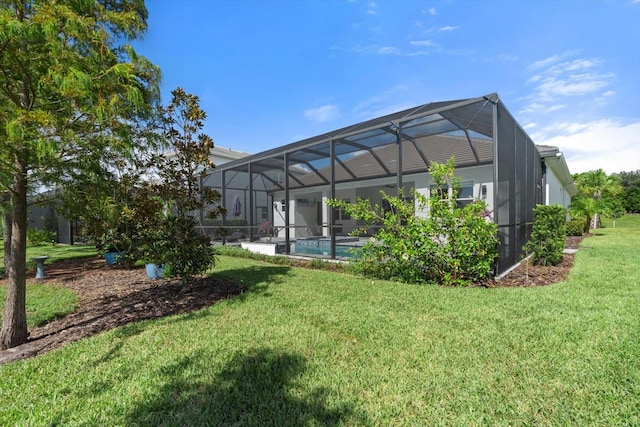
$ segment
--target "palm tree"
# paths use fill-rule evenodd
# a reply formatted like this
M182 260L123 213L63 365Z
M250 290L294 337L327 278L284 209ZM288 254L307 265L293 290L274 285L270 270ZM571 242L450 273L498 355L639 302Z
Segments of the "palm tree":
M623 192L619 177L616 175L608 175L601 169L574 175L574 180L578 189L578 193L572 201L571 206L572 215L584 215L586 219L584 231L588 233L591 228L597 228L599 223L599 216L602 214L607 214L610 203L607 203L607 199L615 198Z

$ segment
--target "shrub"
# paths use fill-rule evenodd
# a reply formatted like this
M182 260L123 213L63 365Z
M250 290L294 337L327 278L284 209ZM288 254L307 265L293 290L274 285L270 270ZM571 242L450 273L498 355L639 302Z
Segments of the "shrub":
M525 250L532 253L535 264L546 265L556 265L562 260L565 238L566 209L560 205L557 204L553 205L537 205L534 210L535 216L531 237L529 241L525 246Z
M38 229L29 227L27 230L27 241L28 245L32 246L36 246L49 244L53 244L57 243L57 232L52 230L44 229Z
M567 237L568 236L581 236L583 235L584 225L584 221L579 219L573 219L571 220L566 222L565 227Z
M362 256L353 262L355 270L365 275L385 279L393 279L408 283L467 284L490 275L497 255L497 225L490 220L484 201L475 201L461 208L456 203L459 179L454 176L454 158L445 164L431 163L430 172L436 184L429 199L413 191L419 210L429 209L429 218L416 216L414 200L407 201L402 193L398 196L390 196L381 191L384 209L377 205L371 206L369 200L358 199L357 204L348 204L340 200L330 200L329 205L344 209L355 219L364 220L368 227L374 224L383 224L379 232L362 247ZM359 228L355 233L365 231Z
M193 276L205 273L211 267L215 266L215 257L208 237L197 232L195 225L195 218L188 216L182 217L169 215L166 220L165 226L170 236L170 243L165 245L163 263L170 265L167 276L178 277L181 279L183 286L188 286L189 282Z

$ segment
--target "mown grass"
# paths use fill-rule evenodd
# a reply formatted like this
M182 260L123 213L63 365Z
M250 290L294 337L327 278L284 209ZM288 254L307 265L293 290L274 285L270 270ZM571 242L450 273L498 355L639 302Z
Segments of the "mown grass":
M26 291L26 302L25 306L26 310L28 328L42 325L71 313L76 309L78 302L78 297L74 292L62 286L29 282ZM4 312L4 307L6 296L6 286L0 286L0 322L1 324Z
M28 328L41 325L73 312L77 306L78 298L74 292L62 286L38 283L29 276L26 291L26 304L27 324ZM27 268L34 268L35 264L30 258L45 255L50 257L44 265L66 259L96 256L96 251L94 247L88 246L45 245L27 247ZM0 324L3 316L6 293L6 286L0 286ZM0 259L0 273L4 273L4 260ZM0 254L4 248L0 243Z
M215 274L243 281L250 291L233 299L192 314L134 324L70 345L40 357L0 367L0 425L471 425L640 425L640 270L640 217L625 217L613 228L596 231L596 235L584 240L568 280L553 286L533 288L448 288L433 286L414 286L367 280L345 274L265 264L257 261L220 256Z
M32 259L33 257L44 256L50 256L45 262L45 265L66 259L98 256L94 246L84 245L62 245L58 244L54 245L48 244L41 245L29 246L27 248L27 268L35 268L35 263ZM0 272L4 272L4 257L0 255ZM0 254L3 253L3 246L0 242Z

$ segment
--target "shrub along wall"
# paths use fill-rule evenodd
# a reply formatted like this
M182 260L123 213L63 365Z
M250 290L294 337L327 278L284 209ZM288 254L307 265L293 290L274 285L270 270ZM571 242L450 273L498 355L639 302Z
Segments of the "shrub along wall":
M381 191L383 206L371 204L368 199L360 199L353 205L340 200L331 200L328 205L345 209L354 219L363 220L368 226L355 232L366 232L366 227L382 225L375 236L362 247L362 256L353 262L365 276L396 280L408 283L435 283L447 285L463 285L490 276L497 253L497 226L490 218L486 204L482 200L477 200L463 207L458 207L456 200L461 178L454 176L455 162L453 158L445 164L432 162L429 170L436 184L429 198L414 192L415 202L405 200L404 194L390 196ZM429 210L429 218L415 216L416 206L420 210Z
M533 255L534 263L542 265L557 265L562 259L566 235L565 227L567 211L562 205L554 204L556 205L537 205L534 211L535 216L531 238L525 247L527 251Z
M572 220L566 222L566 235L569 236L581 236L583 235L584 227L584 221L582 220L578 220L572 219Z

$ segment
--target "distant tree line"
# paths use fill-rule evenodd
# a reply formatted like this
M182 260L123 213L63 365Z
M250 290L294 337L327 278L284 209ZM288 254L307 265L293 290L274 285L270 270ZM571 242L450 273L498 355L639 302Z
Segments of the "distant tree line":
M639 170L627 172L621 172L616 175L620 178L620 183L623 189L622 197L622 201L624 208L627 213L640 213L640 168Z
M579 192L572 198L571 207L571 215L574 220L582 220L584 225L583 230L586 233L601 226L601 216L611 218L614 222L626 213L640 213L640 170L608 175L601 169L576 174L572 177Z

